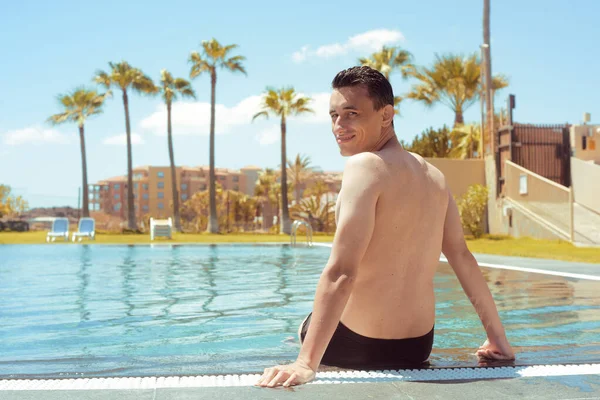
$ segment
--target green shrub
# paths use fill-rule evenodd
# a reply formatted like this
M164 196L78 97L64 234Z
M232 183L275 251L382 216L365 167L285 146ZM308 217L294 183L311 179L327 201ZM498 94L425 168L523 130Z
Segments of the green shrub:
M484 234L482 223L488 199L488 188L482 185L478 184L469 186L467 192L460 197L456 201L463 228L467 230L476 238L480 237Z

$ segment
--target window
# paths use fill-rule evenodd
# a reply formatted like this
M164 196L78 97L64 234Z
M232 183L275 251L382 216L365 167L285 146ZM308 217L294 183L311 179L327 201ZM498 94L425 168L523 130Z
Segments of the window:
M182 200L185 200L183 201L187 200L188 197L187 194L182 194L181 196Z
M143 188L144 190L148 190L148 186L149 188L148 184L143 184Z
M158 196L159 199L163 199L164 197L164 192L158 192L157 196Z
M116 203L114 206L114 211L120 211L121 207L121 203Z
M157 186L159 190L160 189L163 189L164 187L164 182L158 182Z
M235 191L239 191L239 185L235 184L237 185L234 185L234 189Z
M143 209L144 211L148 211L149 209L148 205L143 205Z
M233 176L233 182L238 182L239 180L239 176Z
M181 190L187 190L187 184L181 184Z
M118 193L114 195L114 199L117 200L121 199L120 198L120 193L119 195Z
M202 185L201 186L201 190L206 190L206 185L204 184Z
M107 185L106 185L102 187L105 189L103 190L108 191L109 190L109 186Z
M164 178L164 172L157 172L157 177L160 178Z
M222 176L218 176L218 179L222 181L226 179L226 177L221 175Z
M582 150L586 150L587 146L587 136L582 136Z
M143 199L146 200L150 199L149 198L149 197L148 193L144 193L143 195Z
M134 209L138 209L138 205L136 203L134 206Z
M120 188L120 184L114 184L113 187L114 190L119 190Z
M134 183L134 189L138 189L138 183Z
M159 202L158 205L158 209L164 209L164 204L161 202Z

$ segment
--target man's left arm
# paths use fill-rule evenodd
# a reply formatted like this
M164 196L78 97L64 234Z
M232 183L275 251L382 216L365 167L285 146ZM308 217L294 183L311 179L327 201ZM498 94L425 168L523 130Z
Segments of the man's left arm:
M272 387L280 385L286 386L305 383L313 379L327 347L339 322L352 290L359 265L368 247L374 228L376 206L380 191L380 184L378 180L376 156L368 153L363 153L349 159L344 172L337 227L330 257L317 286L311 321L298 358L293 364L266 369L257 385Z

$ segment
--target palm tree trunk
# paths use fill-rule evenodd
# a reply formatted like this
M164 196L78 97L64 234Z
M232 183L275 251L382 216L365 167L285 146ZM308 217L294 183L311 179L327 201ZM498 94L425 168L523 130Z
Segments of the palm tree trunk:
M455 115L454 128L455 128L459 125L463 125L464 123L464 119L463 115L462 110L458 109L455 111Z
M216 188L215 183L216 179L215 172L215 100L216 81L217 79L216 72L213 68L211 72L211 108L210 131L209 156L209 218L207 232L212 233L218 233L219 229L216 206Z
M137 230L136 222L136 218L134 206L133 189L132 153L131 136L130 120L128 102L128 98L126 90L123 90L123 99L125 112L126 126L127 152L127 205L128 227L129 230Z
M282 215L280 223L280 233L291 234L291 225L289 216L287 182L287 173L286 162L287 158L286 153L286 123L285 114L283 114L281 120L281 184L282 198L281 203Z
M82 217L89 217L89 196L88 191L87 170L86 153L85 148L84 129L84 125L79 126L80 143L82 162L82 176L83 196Z
M168 131L168 148L170 161L171 173L171 180L172 192L173 204L174 226L175 231L181 232L180 210L178 189L176 175L176 170L174 158L174 154L172 134L171 111L171 103L169 100L167 103Z
M487 125L489 137L490 149L492 154L495 154L494 114L494 110L492 88L491 52L490 33L490 0L484 0L483 13L483 40L485 47L484 46L485 62L485 94L487 110L486 109L487 117Z

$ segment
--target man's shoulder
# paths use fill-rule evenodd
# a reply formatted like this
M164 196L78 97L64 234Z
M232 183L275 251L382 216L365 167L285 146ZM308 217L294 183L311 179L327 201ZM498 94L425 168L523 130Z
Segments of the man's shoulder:
M370 169L375 170L383 164L384 164L382 158L375 153L371 152L363 152L350 156L346 162L345 171L364 171L365 169L370 170Z
M345 166L342 178L342 187L345 182L352 182L366 187L376 185L381 181L381 176L384 169L384 162L376 154L368 152L363 152L349 157Z

